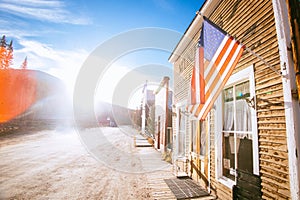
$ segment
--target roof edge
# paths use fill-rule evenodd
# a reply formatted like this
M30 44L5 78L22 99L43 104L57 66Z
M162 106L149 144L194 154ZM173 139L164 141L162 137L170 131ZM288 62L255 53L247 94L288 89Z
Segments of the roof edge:
M171 54L168 59L169 62L174 63L177 59L179 54L180 55L181 54L184 48L186 41L188 38L192 38L191 34L193 33L194 27L195 26L200 23L201 24L203 20L203 17L201 16L206 16L211 14L212 12L212 8L216 7L216 5L218 5L221 0L205 0L205 1L196 13L193 19L185 31L183 35L179 41ZM201 28L200 26L199 29Z

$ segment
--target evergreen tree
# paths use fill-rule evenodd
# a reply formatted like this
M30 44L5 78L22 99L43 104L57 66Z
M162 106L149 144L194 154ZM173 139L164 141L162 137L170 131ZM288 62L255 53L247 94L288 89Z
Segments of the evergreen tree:
M5 57L6 53L6 40L5 35L3 35L0 42L0 69L2 69L4 65L4 61L6 56Z
M6 40L6 39L5 35L4 34L0 42L0 69L8 69L12 63L13 59L13 42L12 39L9 45L7 45Z
M27 69L27 56L26 56L21 66L21 69Z

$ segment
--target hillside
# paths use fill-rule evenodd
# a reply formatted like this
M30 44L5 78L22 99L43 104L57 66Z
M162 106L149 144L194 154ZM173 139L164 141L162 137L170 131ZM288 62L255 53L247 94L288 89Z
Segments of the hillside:
M0 132L6 132L13 129L28 129L37 130L47 128L53 128L66 120L70 120L72 112L71 98L68 97L63 82L59 79L53 76L43 72L35 70L15 69L0 69L0 91L1 95L0 100L0 123L1 127Z

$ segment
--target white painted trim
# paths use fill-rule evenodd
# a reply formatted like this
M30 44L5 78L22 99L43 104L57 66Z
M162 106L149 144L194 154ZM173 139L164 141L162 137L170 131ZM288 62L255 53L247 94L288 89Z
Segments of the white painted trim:
M177 117L176 118L176 150L174 152L175 155L174 156L175 159L181 158L186 159L186 156L178 156L179 137L178 139L178 137L180 128L179 130L179 109L182 107L187 105L187 100L185 100L177 103L176 104L176 113ZM186 124L187 118L185 122L185 126L186 128ZM185 140L184 143L185 145ZM185 131L186 133L186 130Z
M252 130L252 139L253 157L253 162L255 163L253 167L253 173L257 175L259 175L259 150L258 137L257 122L256 107L256 103L255 104L255 108L251 108L251 112ZM256 102L255 86L254 70L253 66L246 68L250 70L249 73L250 95L251 95L250 98L254 98L254 102Z
M279 50L281 70L283 76L282 80L285 112L286 126L287 143L288 151L289 170L290 190L290 195L293 200L299 200L300 198L299 184L300 178L300 160L299 156L297 158L297 148L299 155L300 144L300 129L299 125L300 117L300 110L299 103L297 99L293 99L291 90L296 89L295 78L295 72L293 66L293 62L291 53L287 51L290 47L291 38L290 33L287 6L285 1L277 0L272 0L273 5L277 37Z
M211 165L210 161L211 163L210 154L211 156L210 147L210 139L211 141L210 134L210 114L209 112L207 119L207 138L208 136L207 141L207 148L208 164L208 178L207 176L208 180L208 193L212 192L211 191L211 179L210 174L211 176L210 169Z
M242 80L247 80L247 79L250 75L250 73L253 73L253 67L251 64L251 66L244 69L234 74L232 74L226 84L226 88L227 87L234 84L234 83L244 81Z
M221 183L227 187L231 189L232 189L235 184L235 182L230 179L229 179L225 177L220 177L222 178L218 178L217 181Z
M215 103L215 109L216 107L215 114L215 132L214 136L215 146L215 176L217 179L217 180L222 177L222 140L220 137L222 133L223 116L222 109L222 94L221 96L220 94Z

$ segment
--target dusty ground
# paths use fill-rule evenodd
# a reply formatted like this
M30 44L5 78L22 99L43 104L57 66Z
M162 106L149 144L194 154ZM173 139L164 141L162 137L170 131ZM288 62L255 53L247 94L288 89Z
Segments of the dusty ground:
M81 143L79 137L74 130L61 130L59 131L45 131L36 133L0 136L0 199L154 199L151 195L151 190L147 182L147 177L145 173L121 172L94 159L86 150ZM131 164L134 170L142 168L142 163L137 155L138 153L133 147L132 137L123 134L116 128L105 128L105 132L109 140L117 147L128 152L133 152L129 162L125 162L127 169ZM110 161L113 166L119 166L121 157L113 156ZM110 152L102 144L102 151ZM94 135L96 129L87 131Z

